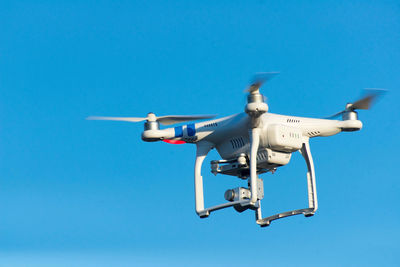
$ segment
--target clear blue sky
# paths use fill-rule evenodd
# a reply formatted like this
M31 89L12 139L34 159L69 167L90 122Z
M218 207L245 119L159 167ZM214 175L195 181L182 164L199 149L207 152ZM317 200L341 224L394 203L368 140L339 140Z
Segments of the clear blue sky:
M204 266L249 266L399 266L400 230L399 134L400 6L398 1L257 1L0 1L0 266ZM152 111L159 115L216 113L222 116L243 111L245 102L243 91L252 75L261 71L281 71L263 90L268 99L271 112L304 116L322 117L341 110L347 102L358 98L362 88L373 87L386 88L391 91L370 111L359 111L365 126L361 131L312 140L311 147L316 166L319 209L313 218L299 216L273 222L267 229L255 225L253 212L236 213L233 209L219 211L203 221L194 212L193 170L195 147L191 145L174 146L163 143L145 143L139 140L143 125L117 122L84 121L88 115L142 116ZM265 183L264 215L306 206L305 163L296 152L290 164L278 170L276 174L263 175ZM224 190L242 184L236 178L209 174L209 161L218 157L214 151L206 160L204 168L206 204L222 202Z

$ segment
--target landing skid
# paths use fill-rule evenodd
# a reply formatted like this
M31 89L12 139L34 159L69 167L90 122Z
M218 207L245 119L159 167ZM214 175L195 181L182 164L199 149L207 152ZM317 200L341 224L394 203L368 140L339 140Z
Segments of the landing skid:
M302 209L294 210L286 212L281 213L274 215L261 219L257 219L257 225L258 223L261 227L265 227L270 225L271 221L287 217L295 215L297 215L304 214L306 218L307 217L313 216L315 211L313 208L305 208L307 209Z
M318 207L316 188L315 175L314 166L312 158L308 141L302 144L303 145L300 151L306 162L308 171L307 172L308 196L309 208L301 209L294 210L276 214L268 217L262 218L261 212L261 208L260 206L256 212L256 221L261 227L265 227L270 225L271 221L291 216L296 215L304 214L305 217L313 216L316 211Z
M307 208L289 211L262 218L261 205L260 201L263 197L263 193L258 190L257 181L262 180L258 178L258 173L253 173L249 179L249 189L252 197L249 199L241 199L221 204L207 208L204 208L203 182L201 174L201 166L206 156L213 146L207 142L197 144L197 149L195 169L195 186L196 208L196 212L201 218L205 218L209 216L211 212L229 207L240 205L245 208L249 208L255 210L256 216L256 223L263 227L270 226L271 221L295 215L303 214L306 217L313 216L318 207L316 189L315 175L314 166L310 150L308 139L304 142L300 151L306 162L308 171L307 172L308 196L309 207ZM256 201L254 201L254 196L257 196Z

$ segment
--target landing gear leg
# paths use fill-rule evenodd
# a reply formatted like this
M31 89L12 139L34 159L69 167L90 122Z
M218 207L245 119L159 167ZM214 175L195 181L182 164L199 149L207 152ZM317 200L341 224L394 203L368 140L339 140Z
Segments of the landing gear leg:
M318 207L315 176L314 166L310 150L308 139L304 142L300 151L306 162L308 171L307 172L308 197L309 208L295 210L281 213L267 217L262 219L261 210L259 207L256 211L256 222L262 227L269 226L271 221L282 218L299 214L303 214L307 217L313 216L316 211Z

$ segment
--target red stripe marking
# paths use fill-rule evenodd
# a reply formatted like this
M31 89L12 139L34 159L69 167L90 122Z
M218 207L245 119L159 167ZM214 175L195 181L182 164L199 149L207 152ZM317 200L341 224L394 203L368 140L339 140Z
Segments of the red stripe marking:
M162 141L170 144L183 144L187 143L185 141L177 140L172 140L166 139Z

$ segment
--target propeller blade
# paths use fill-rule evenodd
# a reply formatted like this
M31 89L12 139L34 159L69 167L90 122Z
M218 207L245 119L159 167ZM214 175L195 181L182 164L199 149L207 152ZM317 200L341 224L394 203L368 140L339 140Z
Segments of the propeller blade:
M166 115L168 116L163 116L157 117L157 121L164 125L170 125L187 121L191 121L204 119L208 119L216 117L216 115Z
M326 119L332 119L337 117L346 112L351 111L358 110L356 109L366 110L370 109L372 105L377 99L380 96L387 92L387 89L368 88L363 91L364 97L358 100L353 103L349 103L346 105L346 109L339 112L333 115L326 117L323 118Z
M350 109L354 110L359 109L366 110L370 109L370 108L374 101L375 102L377 98L387 92L387 91L388 90L371 88L372 89L364 89L364 94L366 95L362 98L353 103L352 104L349 108Z
M136 122L144 121L148 118L132 117L112 117L94 116L90 116L85 119L90 120L104 120L115 121L119 121Z
M182 122L189 121L204 119L207 119L216 117L216 115L171 115L156 117L153 113L149 113L148 117L141 118L139 117L110 117L96 116L92 116L85 118L88 120L103 120L118 121L135 122L139 122L147 120L156 121L164 125L170 125Z
M250 86L244 91L251 93L257 90L267 81L271 79L276 76L280 72L262 72L260 73L256 73L252 80Z
M322 118L324 119L333 119L338 117L344 113L345 111L344 110L342 111L337 113L333 115Z

